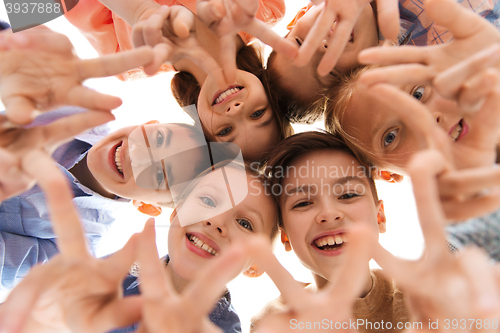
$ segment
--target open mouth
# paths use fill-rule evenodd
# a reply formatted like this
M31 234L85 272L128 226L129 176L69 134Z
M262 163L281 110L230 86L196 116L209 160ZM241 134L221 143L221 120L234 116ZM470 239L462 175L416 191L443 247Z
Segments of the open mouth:
M120 143L120 145L116 147L115 152L115 157L114 159L116 168L121 175L123 175L123 169L121 155L122 143Z
M450 131L449 134L453 141L457 141L458 140L465 135L467 131L466 129L467 127L463 119L461 119L458 123L458 124L453 127Z
M322 236L313 241L312 244L314 246L321 250L326 251L331 251L339 249L347 242L347 239L346 234L338 233L340 234Z
M213 105L219 104L223 102L229 97L237 93L245 87L239 86L233 86L222 92L216 95L213 101Z
M202 240L191 234L186 234L186 236L191 243L198 248L212 255L213 256L217 256L218 254L218 252L210 246L202 241Z

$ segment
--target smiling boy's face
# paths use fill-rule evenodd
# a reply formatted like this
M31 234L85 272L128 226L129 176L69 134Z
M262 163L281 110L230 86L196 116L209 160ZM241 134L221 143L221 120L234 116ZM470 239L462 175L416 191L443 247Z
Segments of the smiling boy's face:
M304 266L316 274L326 279L332 275L342 262L344 250L344 244L349 238L348 229L353 226L361 225L374 236L378 238L378 232L385 232L385 218L382 201L375 202L374 198L368 179L364 174L364 170L356 159L345 152L328 149L304 154L293 161L292 166L297 170L308 168L307 174L293 173L281 182L284 190L280 198L280 207L282 215L284 229L289 239L292 248Z
M320 78L317 73L317 68L326 50L323 44L317 49L309 63L302 67L294 66L294 60L276 53L272 61L269 65L273 67L273 71L278 72L280 85L289 91L299 99L309 104L321 96L319 95L322 88L327 88L335 80L329 75ZM346 73L358 66L357 56L360 51L366 48L379 45L378 30L375 15L369 3L363 9L353 29L352 35L337 63L334 70L340 73ZM288 39L300 46L303 42L324 7L324 4L314 6L305 13L296 23L286 37ZM327 40L333 32L324 38Z

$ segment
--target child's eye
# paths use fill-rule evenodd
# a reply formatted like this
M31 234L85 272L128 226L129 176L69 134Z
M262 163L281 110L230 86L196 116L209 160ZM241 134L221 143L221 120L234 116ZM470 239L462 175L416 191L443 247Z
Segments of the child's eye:
M233 127L228 127L226 128L225 128L216 135L219 136L225 136L229 134L231 132L232 128Z
M383 146L384 148L391 144L396 138L398 133L399 129L395 129L387 133L383 139Z
M156 140L157 147L161 147L163 145L165 137L164 135L161 131L157 131Z
M249 220L245 219L237 219L236 221L244 228L249 230L252 231L253 231L253 229L252 225Z
M293 206L292 209L304 207L308 206L313 203L309 202L305 201L306 202L301 202Z
M258 118L264 114L266 110L264 109L265 110L260 110L253 113L250 117L253 118Z
M297 38L296 36L295 41L300 47L302 44L302 40L298 37Z
M165 175L162 168L157 168L156 173L156 179L158 186L159 189L163 183L165 179Z
M424 95L425 91L425 87L420 86L416 86L412 91L412 96L418 100L421 100Z
M198 198L202 201L202 202L208 206L215 208L216 206L215 202L209 197L207 196L202 196Z
M349 199L360 196L359 194L355 193L346 193L342 195L338 198L341 199Z

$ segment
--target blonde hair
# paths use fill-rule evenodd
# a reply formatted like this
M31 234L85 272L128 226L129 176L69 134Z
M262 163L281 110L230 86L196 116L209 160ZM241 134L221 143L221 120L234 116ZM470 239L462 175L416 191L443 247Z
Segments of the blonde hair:
M354 153L367 163L371 165L375 165L374 158L374 154L361 144L358 139L346 132L342 125L344 115L348 110L352 100L359 89L358 78L364 73L372 69L380 66L370 65L357 68L345 75L337 74L339 82L339 84L331 88L327 94L324 120L325 128L329 133L340 136Z

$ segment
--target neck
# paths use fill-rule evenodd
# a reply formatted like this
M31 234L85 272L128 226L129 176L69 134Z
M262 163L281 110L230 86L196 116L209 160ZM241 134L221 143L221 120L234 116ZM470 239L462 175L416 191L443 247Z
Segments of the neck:
M174 287L177 292L181 293L185 288L185 287L189 285L190 281L185 279L180 276L174 271L173 267L170 263L165 266L165 270L168 276L172 282Z
M315 286L316 290L320 290L326 286L329 281L338 281L338 279L343 272L341 270L337 270L332 273L328 279L314 273L313 272L313 277L315 282ZM370 270L368 265L363 271L362 276L363 274L363 279L362 283L363 287L358 297L361 298L365 297L371 289L372 285L372 280Z
M106 190L94 177L88 168L87 163L87 154L85 157L76 164L70 169L68 171L83 185L105 197L112 199L116 198L116 195Z

